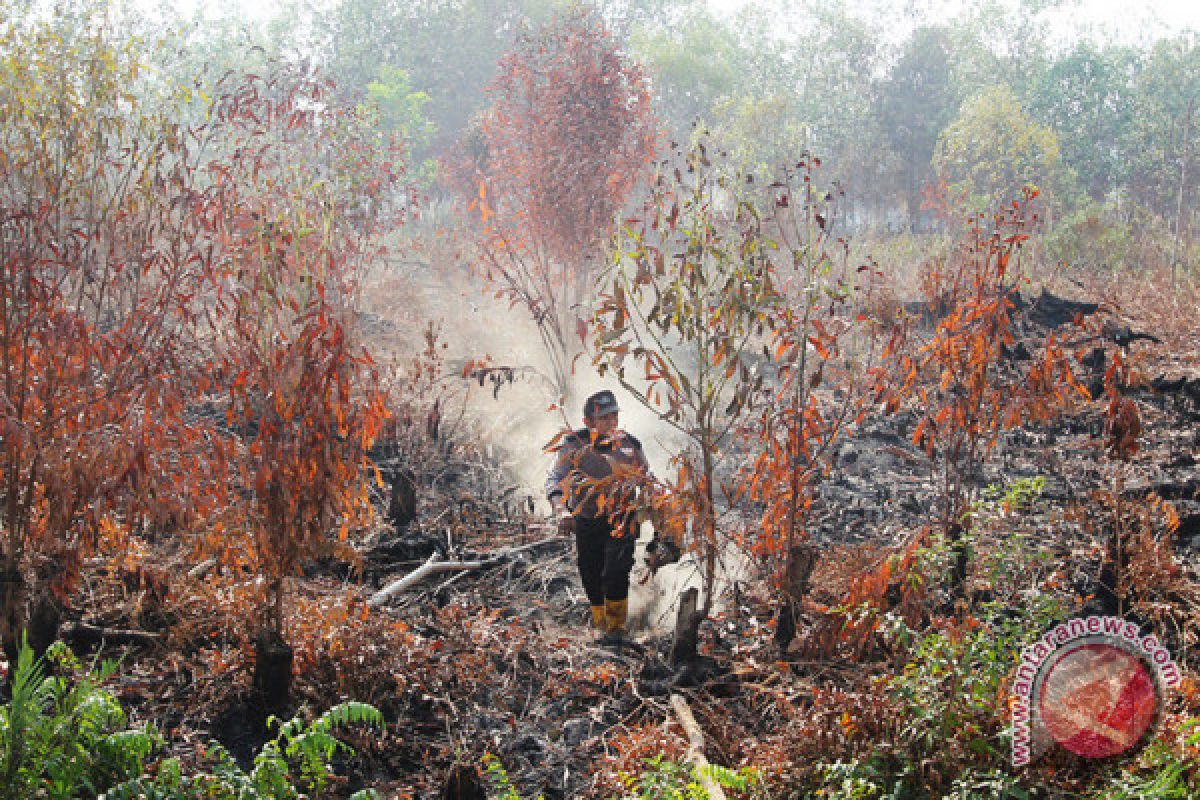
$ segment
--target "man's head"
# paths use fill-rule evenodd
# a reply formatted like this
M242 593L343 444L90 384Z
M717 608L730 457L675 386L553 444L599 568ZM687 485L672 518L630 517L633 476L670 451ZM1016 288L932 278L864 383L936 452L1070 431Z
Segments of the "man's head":
M619 407L614 394L608 390L603 390L588 397L585 402L583 411L585 424L588 428L593 430L602 435L608 434L617 428Z

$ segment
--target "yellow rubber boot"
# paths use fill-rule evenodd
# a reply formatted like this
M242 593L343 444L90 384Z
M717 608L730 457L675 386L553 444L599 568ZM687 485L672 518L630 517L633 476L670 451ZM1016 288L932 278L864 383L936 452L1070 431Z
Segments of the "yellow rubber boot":
M625 633L628 609L628 599L606 601L605 608L605 615L606 623L605 628L607 635L611 638L619 638L624 637Z
M606 606L603 604L591 606L592 622L594 628L602 633L607 630L607 621Z

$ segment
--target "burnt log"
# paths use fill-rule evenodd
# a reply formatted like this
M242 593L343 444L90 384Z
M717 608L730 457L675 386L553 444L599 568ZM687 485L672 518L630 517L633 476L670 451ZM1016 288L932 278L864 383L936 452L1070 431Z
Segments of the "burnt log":
M62 627L61 635L64 640L74 644L87 646L101 644L150 646L161 643L165 636L161 633L138 630L102 627L82 622L72 622Z
M670 698L670 704L688 739L688 750L684 757L684 761L693 766L696 779L702 788L705 796L713 800L725 800L726 796L720 784L714 779L704 752L705 743L703 732L682 695L673 693Z

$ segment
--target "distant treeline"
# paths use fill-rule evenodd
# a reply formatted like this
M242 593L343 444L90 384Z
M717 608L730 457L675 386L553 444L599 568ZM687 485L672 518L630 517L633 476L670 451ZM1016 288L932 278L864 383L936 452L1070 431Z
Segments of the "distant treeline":
M1194 31L1131 45L1093 36L1063 43L1061 28L1047 22L1061 2L977 3L956 16L940 19L907 15L901 2L867 12L841 0L749 3L737 14L715 14L704 0L600 0L592 4L646 75L664 131L679 141L704 128L735 156L763 173L807 150L819 156L847 196L853 226L892 233L937 229L937 208L993 205L1013 197L1025 183L1037 183L1057 225L1062 253L1080 259L1079 242L1103 238L1103 252L1085 257L1114 266L1146 257L1144 242L1151 236L1158 260L1176 265L1197 263L1192 241L1200 127L1200 51ZM248 28L235 20L205 21L187 39L188 60L242 67L236 60L275 56L311 58L347 92L378 106L381 124L403 134L410 144L410 173L438 192L439 159L475 136L498 60L520 34L562 12L568 4L551 0L338 0L317 10L301 1L286 6L270 21Z

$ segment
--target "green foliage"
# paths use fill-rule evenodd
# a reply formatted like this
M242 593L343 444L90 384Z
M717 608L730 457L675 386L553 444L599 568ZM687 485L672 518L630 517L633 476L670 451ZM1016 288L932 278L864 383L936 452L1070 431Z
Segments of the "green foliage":
M898 182L906 201L910 228L914 225L920 212L922 187L932 179L930 166L939 134L953 117L958 98L953 76L952 46L949 32L940 27L922 27L915 30L905 45L899 58L876 88L878 98L875 111L886 134L887 141L898 160Z
M985 606L979 618L919 635L910 659L900 674L884 680L882 687L896 707L895 726L869 757L822 765L820 796L848 800L916 800L920 798L1024 798L1028 796L1017 777L1006 772L1010 749L1003 699L1009 675L1023 648L1061 614L1061 607L1047 596L1034 597L1019 615L1000 603Z
M66 799L95 794L115 782L141 773L146 757L163 742L152 725L129 729L127 717L116 698L101 685L116 672L116 661L106 661L85 671L62 643L54 645L44 658L35 659L31 648L23 640L12 677L10 702L0 710L0 797L4 800L24 800L33 796ZM46 675L47 660L53 665L55 675Z
M646 68L657 88L658 104L664 117L672 123L677 135L682 135L696 118L704 116L722 99L741 95L741 83L748 54L733 32L701 5L692 5L677 24L636 30L631 37L630 46L633 53Z
M667 759L659 755L646 760L644 770L636 776L625 775L626 791L621 800L707 800L710 796L700 781L700 773L724 789L740 793L751 791L762 779L757 770L748 767L735 770L711 764L698 768Z
M901 674L889 683L889 693L904 707L898 741L910 756L908 762L918 764L927 758L940 755L952 748L962 748L992 763L1002 760L1008 752L995 725L996 699L1019 650L1027 641L1023 626L982 625L976 630L933 631L920 638L911 659Z
M824 800L926 800L931 797L938 797L942 800L1027 800L1032 796L1029 790L1023 787L1017 777L1001 769L979 770L969 766L954 781L946 792L931 795L925 788L909 783L891 783L892 776L888 774L885 760L876 756L845 762L839 762L823 767L825 782L818 796Z
M1112 779L1111 783L1096 796L1095 800L1143 800L1150 797L1156 800L1190 800L1200 792L1200 775L1195 762L1179 754L1176 750L1161 740L1156 740L1147 746L1137 762L1126 767ZM1198 719L1190 719L1184 726L1185 731L1184 744L1191 749L1200 743L1200 733L1195 732L1200 723Z
M484 756L485 772L487 778L496 793L496 800L522 800L521 795L513 786L507 772L497 757L489 753ZM544 796L539 795L538 800L544 800Z
M407 149L424 152L433 138L435 131L433 123L426 115L426 108L430 101L429 95L423 91L414 90L409 74L404 70L383 64L379 69L375 78L366 87L367 101L377 110L379 125L385 130L396 134L405 144ZM423 186L431 185L436 169L436 164L431 158L415 167L416 178Z
M976 505L976 512L992 512L1001 511L1008 512L1025 509L1035 505L1044 493L1046 482L1043 476L1021 477L1004 486L989 485L981 492L981 499Z
M956 194L965 197L970 208L977 211L988 210L1020 196L1023 187L1030 184L1040 187L1050 186L1060 178L1060 149L1055 132L1023 112L1013 91L1008 86L998 85L983 90L964 103L957 118L941 133L933 158L935 169Z
M319 795L329 786L329 762L337 755L353 755L354 750L334 736L335 729L356 725L383 726L382 714L367 704L348 702L333 707L312 722L271 720L280 727L278 735L255 757L253 770L247 775L224 748L214 742L209 749L210 772L185 777L178 760L167 758L148 772L146 760L166 743L152 724L132 728L117 698L102 685L116 674L118 663L110 659L86 669L61 642L51 647L44 658L35 658L31 649L23 642L12 674L10 702L0 709L0 800L23 800L34 797L63 800L88 796L122 800L290 800ZM373 791L355 793L357 800L378 797ZM47 664L52 666L54 674L47 675Z
M1136 52L1132 48L1113 46L1099 48L1089 43L1082 43L1049 66L1034 79L1026 98L1030 112L1054 129L1060 141L1064 163L1075 172L1088 195L1098 201L1103 201L1108 194L1127 180L1131 167L1129 131L1133 118L1133 77L1136 73Z
M710 796L700 781L701 775L721 787L741 795L752 791L761 784L761 774L755 768L747 767L736 770L711 764L697 768L658 756L645 760L645 768L637 775L622 774L626 789L620 800L707 800ZM497 800L522 800L520 793L514 788L506 770L496 756L488 754L483 757L486 776L491 785Z
M285 723L273 718L268 723L280 725L277 737L266 743L254 760L254 766L248 775L222 746L213 742L208 749L210 772L186 776L175 759L164 759L153 776L138 777L115 787L104 795L105 800L299 800L304 797L319 796L327 789L331 775L329 764L335 755L354 755L354 750L333 735L335 729L354 725L383 726L383 718L379 711L364 703L346 702L333 707L309 724L295 717ZM354 793L351 800L377 800L378 794L371 789Z
M971 528L968 532L976 574L992 591L994 600L1001 603L1018 604L1025 602L1016 595L1020 587L1040 586L1058 564L1053 545L1039 528L1024 525L1014 515L1037 508L1045 488L1045 478L1038 476L1031 478L1019 478L1007 485L985 487L980 498L971 506Z
M1144 56L1134 82L1134 109L1128 151L1132 163L1129 186L1133 200L1148 206L1161 216L1177 221L1178 214L1188 217L1194 213L1196 187L1200 182L1200 171L1196 164L1200 149L1200 46L1194 34L1157 41Z
M1087 202L1060 220L1044 237L1047 255L1052 262L1060 262L1092 272L1116 272L1139 267L1137 263L1139 254L1134 227L1129 220L1122 217L1111 204ZM1139 232L1142 239L1152 238L1154 230L1143 225Z

